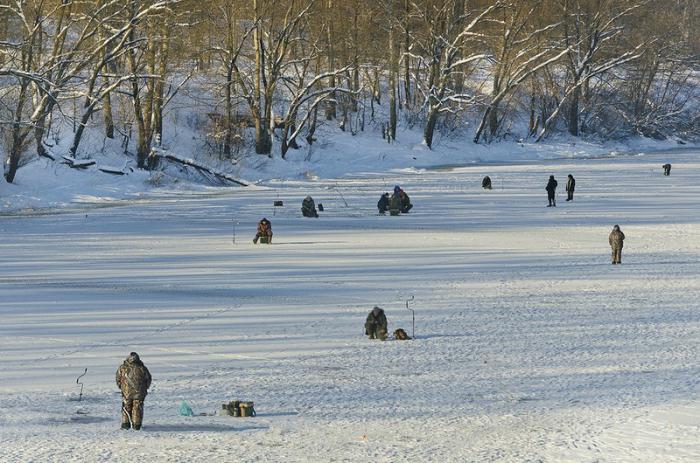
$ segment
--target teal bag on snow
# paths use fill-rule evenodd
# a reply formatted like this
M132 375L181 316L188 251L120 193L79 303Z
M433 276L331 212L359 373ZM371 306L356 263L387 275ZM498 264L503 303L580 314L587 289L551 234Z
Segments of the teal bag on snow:
M193 410L191 408L185 401L182 401L179 407L179 414L182 416L194 416Z

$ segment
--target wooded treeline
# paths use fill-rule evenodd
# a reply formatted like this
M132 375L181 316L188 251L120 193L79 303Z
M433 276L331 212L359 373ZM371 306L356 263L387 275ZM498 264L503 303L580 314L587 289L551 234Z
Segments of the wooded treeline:
M86 126L122 141L124 152L134 156L140 168L149 168L150 149L161 142L168 106L180 93L211 95L207 129L222 157L229 157L249 137L256 153L270 155L277 149L282 157L302 143L314 143L319 121L336 121L340 129L358 132L374 121L389 142L396 138L398 124L422 128L426 145L432 147L437 132L466 129L476 143L489 143L509 136L539 140L556 131L567 131L574 136L624 137L636 133L655 138L698 135L698 101L700 42L697 32L700 2L689 0L162 0L0 0L0 143L6 180L11 183L23 161L34 155L51 157L49 135L53 127L71 125L69 156L78 157Z

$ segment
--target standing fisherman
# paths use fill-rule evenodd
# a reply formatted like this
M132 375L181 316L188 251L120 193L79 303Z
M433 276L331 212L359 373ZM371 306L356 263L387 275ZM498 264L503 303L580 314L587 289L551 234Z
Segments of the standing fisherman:
M545 188L548 194L548 200L549 202L548 207L556 207L555 195L558 184L553 175L550 175L546 188Z
M121 429L128 429L132 426L134 430L141 430L143 414L143 403L152 380L150 372L142 362L136 352L131 352L124 362L118 369L116 373L116 382L122 393L122 420Z
M574 192L575 188L575 184L576 182L574 178L570 173L568 176L568 180L566 185L567 199L566 201L572 201L573 199Z
M609 236L609 243L612 249L612 264L621 264L621 253L623 246L623 242L625 238L624 233L620 229L619 225L614 225L613 229Z

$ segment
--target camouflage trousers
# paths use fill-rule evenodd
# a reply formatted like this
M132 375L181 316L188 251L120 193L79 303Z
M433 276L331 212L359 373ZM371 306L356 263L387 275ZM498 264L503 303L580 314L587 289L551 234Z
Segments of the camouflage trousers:
M369 337L369 339L378 339L385 340L387 336L387 333L385 328L379 325L370 322L366 322L365 327L365 332Z
M617 247L613 247L612 250L612 263L615 264L620 264L621 262L621 254L622 248Z
M135 428L140 428L143 416L143 400L135 399L130 399L122 398L122 426L129 425Z

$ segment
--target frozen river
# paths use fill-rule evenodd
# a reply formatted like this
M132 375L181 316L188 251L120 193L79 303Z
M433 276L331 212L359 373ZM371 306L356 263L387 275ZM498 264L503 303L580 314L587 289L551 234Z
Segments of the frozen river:
M28 461L228 461L653 462L697 462L700 453L700 152L683 152L610 158L399 171L331 180L268 182L264 188L236 189L204 195L163 194L119 207L86 207L59 214L19 214L0 217L0 353L0 461ZM154 377L141 433L118 431L120 396L113 381L116 368L130 351L138 351ZM414 296L417 340L369 342L362 333L365 315L376 304L386 309L390 331L403 326L411 335L411 314L404 304ZM209 416L182 417L176 412L183 399L198 413L211 413L234 398L255 401L258 416L249 420ZM415 206L411 214L398 217L377 216L375 204L395 183L405 187ZM620 267L610 265L609 231L618 223L627 237ZM264 216L273 221L274 245L252 245L255 223ZM319 219L301 219L300 202L309 193L326 208ZM544 187L550 174L559 180L558 207L548 209ZM578 180L574 202L565 202L564 185L569 172ZM75 379L86 369L83 402ZM491 175L494 190L480 189L482 176ZM664 162L673 163L670 177L661 175Z

